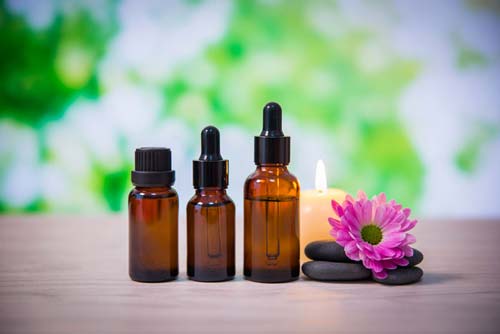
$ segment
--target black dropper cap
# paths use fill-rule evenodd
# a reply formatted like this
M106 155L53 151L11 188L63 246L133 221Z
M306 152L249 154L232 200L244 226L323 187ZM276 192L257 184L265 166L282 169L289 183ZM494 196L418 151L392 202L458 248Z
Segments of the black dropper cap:
M281 164L288 165L290 161L290 137L284 135L282 128L282 111L280 105L274 102L270 102L265 105L263 109L263 128L261 134L254 139L254 160L256 165L267 164Z
M132 183L136 186L148 187L169 186L173 185L175 181L175 172L171 167L171 150L167 148L155 147L143 147L135 150L135 170L132 171L131 175Z
M201 133L201 154L198 160L193 160L193 186L197 189L209 187L227 188L228 184L228 160L223 159L220 153L220 134L218 129L213 126L206 126Z

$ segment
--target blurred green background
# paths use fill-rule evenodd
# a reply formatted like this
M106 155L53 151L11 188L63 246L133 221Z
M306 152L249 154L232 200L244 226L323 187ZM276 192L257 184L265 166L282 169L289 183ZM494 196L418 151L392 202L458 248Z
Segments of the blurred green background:
M354 192L361 188L371 195L382 191L425 216L500 216L500 1L162 1L9 1L0 2L0 212L59 212L92 213L125 210L135 147L143 146L170 146L177 175L176 187L184 203L191 195L191 160L199 155L199 131L210 123L221 129L223 155L230 160L230 195L241 204L243 182L253 169L253 136L260 132L262 105L275 100L283 106L285 132L292 137L292 171L300 178L302 189L314 188L314 170L317 159L325 160L329 185Z

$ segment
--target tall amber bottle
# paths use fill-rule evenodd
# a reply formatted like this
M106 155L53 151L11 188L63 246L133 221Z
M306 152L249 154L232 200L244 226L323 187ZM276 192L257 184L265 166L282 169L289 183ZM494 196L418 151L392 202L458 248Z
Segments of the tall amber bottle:
M178 195L172 187L175 179L175 173L171 168L171 150L166 148L140 148L135 151L135 169L132 173L132 182L136 187L129 193L129 275L132 280L143 282L159 282L173 280L178 276Z
M201 142L202 150L199 160L193 160L193 185L196 190L195 194L187 204L187 272L189 279L207 282L231 280L235 274L235 207L233 202L226 192L228 184L228 161L223 159L220 153L220 135L218 129L212 126L208 126L201 132Z
M282 129L282 114L281 107L276 103L270 102L263 109L263 129L260 135L255 137L255 145L254 160L257 167L254 173L247 178L244 189L244 274L246 278L253 281L271 283L296 280L299 276L300 241L299 236L299 183L296 177L288 171L287 166L290 160L290 137L284 136Z

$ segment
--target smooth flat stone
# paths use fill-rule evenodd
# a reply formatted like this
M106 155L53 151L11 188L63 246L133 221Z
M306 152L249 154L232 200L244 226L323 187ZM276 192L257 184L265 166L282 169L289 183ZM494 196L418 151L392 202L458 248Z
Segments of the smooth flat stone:
M423 270L418 267L405 267L392 270L388 270L388 277L382 280L377 278L373 277L374 280L380 283L388 285L401 285L414 283L418 281L422 278L423 274Z
M359 261L354 261L348 258L345 253L343 247L334 241L324 240L320 241L315 241L308 244L305 248L305 252L306 256L312 260L320 261L342 262L347 263L355 263ZM407 258L409 261L408 267L416 266L423 261L424 257L423 253L418 250L414 248L413 256Z
M315 241L308 244L305 248L305 253L307 257L313 260L320 261L327 261L349 263L353 263L356 261L353 261L347 257L344 251L344 248L334 241L323 240L321 241Z
M367 269L360 263L344 263L338 262L316 261L310 261L302 264L302 272L308 277L314 280L325 281L350 281L367 279L371 277L371 271Z
M406 258L409 260L409 264L405 267L412 267L417 265L423 261L424 257L423 253L418 250L414 248L413 251L413 256Z

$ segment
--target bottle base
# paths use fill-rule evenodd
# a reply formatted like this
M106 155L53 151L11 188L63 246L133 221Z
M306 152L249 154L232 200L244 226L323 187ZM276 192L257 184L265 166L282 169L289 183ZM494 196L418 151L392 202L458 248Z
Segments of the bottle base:
M156 283L163 282L172 281L177 279L178 272L174 271L174 272L167 270L149 270L151 271L133 272L129 272L129 277L134 281L146 283Z
M286 283L295 281L299 279L299 276L285 279L264 279L247 276L245 276L245 280L247 280L259 283L267 283L271 284L276 283Z
M262 283L284 283L293 281L298 280L300 272L299 272L298 268L294 268L291 270L280 270L272 269L274 270L264 269L251 269L253 270L245 269L244 274L246 280Z
M223 278L209 278L201 277L203 278L197 277L189 277L188 275L188 279L193 281L209 283L222 282L230 281L234 279L234 276Z
M187 275L190 280L202 282L219 282L228 281L234 279L235 273L234 266L225 268L208 268L201 266L196 267L188 265L187 268Z

